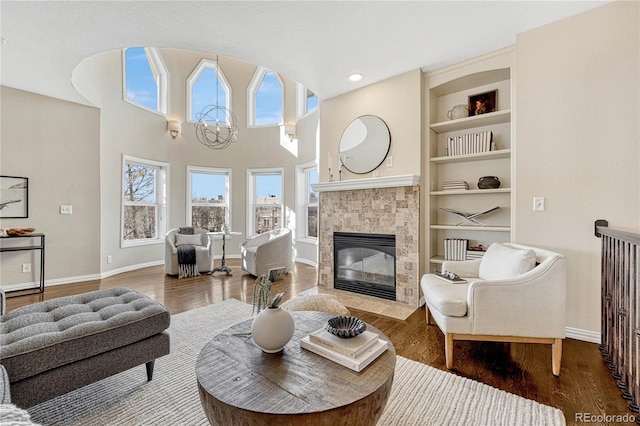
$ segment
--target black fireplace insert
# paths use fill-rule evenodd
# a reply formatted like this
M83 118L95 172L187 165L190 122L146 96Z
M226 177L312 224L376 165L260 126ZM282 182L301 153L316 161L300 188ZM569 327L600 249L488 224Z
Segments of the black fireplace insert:
M396 301L395 259L396 255L395 244L395 235L381 234L335 232L333 237L334 241L334 288L378 297Z

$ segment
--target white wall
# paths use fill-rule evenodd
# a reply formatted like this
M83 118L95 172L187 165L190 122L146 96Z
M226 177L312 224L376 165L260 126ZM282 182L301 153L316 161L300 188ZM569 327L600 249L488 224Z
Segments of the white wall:
M99 270L100 209L99 158L99 141L100 117L98 109L2 86L0 90L1 110L0 141L0 175L29 177L29 210L27 219L0 219L0 228L36 228L36 232L45 233L45 278L48 282L89 279L95 278ZM39 258L38 252L6 252L1 254L0 283L2 287L11 287L16 284L30 284L39 280L38 270ZM72 206L73 215L59 215L60 204ZM31 263L34 274L22 274L21 263Z
M607 219L610 226L640 232L640 143L639 122L640 112L639 21L640 3L618 1L587 12L519 35L516 44L516 101L515 116L517 141L515 158L516 178L516 241L548 248L566 254L569 264L568 287L568 327L600 333L600 241L593 234L594 220ZM542 212L532 212L532 200L534 196L546 197L546 209Z
M421 125L421 99L422 75L420 70L416 69L400 75L321 102L320 108L319 182L329 182L328 155L332 157L334 180L338 180L338 147L342 133L352 120L363 115L375 115L381 118L388 126L391 136L391 145L388 155L393 157L393 167L387 167L386 162L377 168L385 176L389 176L409 174L420 175ZM343 168L342 179L347 180L373 177L373 172L365 174L354 174Z

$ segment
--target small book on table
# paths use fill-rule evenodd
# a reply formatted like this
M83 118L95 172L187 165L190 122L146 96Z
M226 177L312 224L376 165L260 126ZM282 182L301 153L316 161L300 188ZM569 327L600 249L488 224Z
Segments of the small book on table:
M300 341L300 346L305 349L357 372L360 372L375 360L379 356L388 349L388 342L376 337L374 344L356 358L348 356L311 341L309 336L305 336Z

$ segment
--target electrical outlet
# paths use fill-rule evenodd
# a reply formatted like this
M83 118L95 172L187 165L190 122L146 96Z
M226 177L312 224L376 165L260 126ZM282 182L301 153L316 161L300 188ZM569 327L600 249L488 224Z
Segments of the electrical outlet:
M108 255L107 258L107 264L111 264L113 259L112 260L112 255Z
M22 273L27 273L31 272L31 264L27 263L23 264L22 265Z
M67 215L71 215L72 213L72 206L70 205L61 205L60 208L60 214Z
M545 209L545 198L543 197L534 197L533 200L533 210L536 211L544 211Z
M387 167L392 167L393 165L393 160L392 156L389 156L387 159Z

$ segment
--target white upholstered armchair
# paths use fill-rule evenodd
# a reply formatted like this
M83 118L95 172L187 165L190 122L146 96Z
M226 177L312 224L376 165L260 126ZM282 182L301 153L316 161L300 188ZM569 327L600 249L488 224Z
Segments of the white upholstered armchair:
M211 272L214 268L214 247L207 234L207 230L199 228L194 228L194 235L182 235L178 236L178 228L170 230L166 235L165 240L165 273L171 275L179 275L177 247L177 243L195 244L196 265L199 273ZM176 241L179 237L182 241Z
M452 272L465 279L466 283L453 284L442 280L431 274L424 275L420 281L426 304L427 324L436 323L445 335L445 356L447 369L453 367L454 340L469 340L552 344L552 373L558 377L560 373L563 340L565 336L566 316L566 281L567 269L566 258L562 255L551 251L516 244L494 243L488 249L482 259L463 261L445 261L442 266L443 271Z
M242 269L252 275L257 276L268 273L270 269L285 267L285 273L291 271L293 265L292 254L292 231L287 228L283 228L270 231L257 235L243 242L241 246Z

